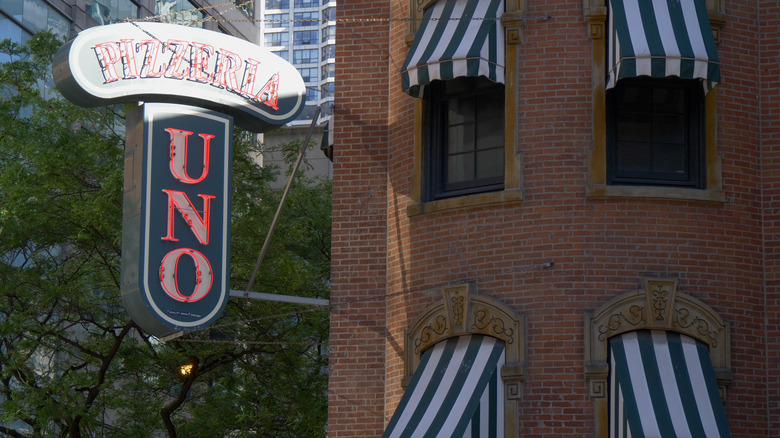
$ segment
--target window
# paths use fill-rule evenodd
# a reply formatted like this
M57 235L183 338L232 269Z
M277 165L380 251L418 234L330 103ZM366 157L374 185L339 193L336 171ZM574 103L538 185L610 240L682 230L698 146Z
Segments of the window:
M304 82L309 82L316 81L317 79L317 69L316 67L314 68L297 68L300 73L302 77Z
M266 14L265 16L266 28L282 28L288 26L289 14L287 13L281 13L279 14Z
M16 1L0 1L0 7L3 11L27 28L13 31L3 34L15 41L23 42L29 37L28 31L36 32L49 29L57 35L63 38L67 38L70 33L70 23L67 18L45 2L41 0L20 0ZM3 24L13 27L18 27L11 19ZM17 39L20 36L19 31L28 35L21 41Z
M335 39L336 27L334 26L327 26L322 29L322 40L320 41L325 42L329 40L327 39Z
M312 12L296 12L294 15L294 27L312 26L318 24L318 20L319 16L318 12L314 11Z
M298 64L315 63L317 62L317 56L318 52L317 49L303 49L299 50L293 50L293 64L298 65Z
M254 19L254 1L238 0L233 0L236 6L247 18Z
M327 21L336 19L336 8L334 7L327 7L329 8L325 8L322 12L323 16L323 20Z
M625 0L584 0L584 16L591 42L592 64L592 149L589 154L589 172L586 193L589 198L641 198L680 199L720 203L725 202L725 193L722 189L722 167L717 145L717 83L721 81L717 49L721 31L727 20L724 1L685 0L694 8L670 8L663 2L652 2L638 13L626 14ZM620 104L637 92L639 78L653 77L640 87L661 90L672 86L678 89L686 115L678 114L676 140L656 130L654 137L637 140L636 132L629 135L642 146L630 153L616 131L622 125L621 131L625 133L625 127L637 123L627 119L640 117L639 112ZM620 44L620 40L629 34L639 42L643 52L633 53L634 44ZM659 105L653 110L656 121L665 118ZM658 35L664 35L664 44L675 42L664 49L660 45ZM651 122L645 120L640 128L649 129ZM670 141L686 145L675 148L669 145ZM642 162L642 157L650 154L655 158ZM675 83L671 78L686 78ZM707 47L705 55L698 47ZM692 45L690 38L701 42ZM609 15L621 18L608 20ZM684 83L697 83L696 87Z
M323 98L327 98L329 96L334 96L335 92L335 83L333 82L328 82L321 85L321 90L323 94Z
M335 45L329 45L325 46L321 49L322 51L322 56L321 61L325 61L329 59L335 59Z
M283 50L285 51L275 51L271 53L274 53L276 55L289 62L289 51L287 50Z
M335 76L335 64L326 64L321 67L321 75L320 79L325 80L329 78L334 78Z
M704 97L701 83L696 80L643 78L627 78L620 80L614 88L607 91L607 184L633 184L674 186L704 189L704 168L703 127Z
M286 32L282 32L278 33L270 33L266 34L265 39L265 47L281 47L289 45L289 34Z
M433 82L428 110L428 123L426 140L428 171L426 200L432 200L480 192L502 190L504 180L504 87L480 76Z
M516 437L518 432L516 422L518 402L522 397L522 383L525 379L526 346L525 318L501 302L488 296L475 294L473 284L443 285L443 299L435 303L415 319L407 329L404 346L404 381L408 383L403 397L387 426L384 436L422 436L427 432L444 436L465 436ZM471 315L489 311L490 321L466 322L460 315ZM448 394L452 397L419 398L420 391ZM437 321L442 330L431 330L431 321ZM475 427L477 422L486 429L481 434ZM497 330L488 327L502 327Z
M317 0L294 0L294 6L297 8L311 7L315 7L319 5Z
M584 369L594 407L596 431L595 438L623 438L629 436L703 436L712 437L729 436L721 398L726 396L726 388L733 379L730 363L730 325L704 302L678 290L677 279L645 278L641 289L626 292L609 300L585 317ZM721 432L687 429L704 421ZM682 398L685 408L683 413L676 398ZM676 434L663 430L673 424ZM676 372L664 371L671 366ZM693 390L696 400L689 399ZM647 427L656 429L649 434Z
M293 44L296 46L304 45L317 44L318 32L317 30L307 30L305 31L295 31L293 37Z
M679 436L712 437L731 437L713 368L708 345L693 338L674 331L656 330L638 330L617 335L609 339L610 359L610 410L610 434L616 438L624 438L634 436L656 437Z
M86 0L86 13L101 25L109 24L119 22L127 18L137 18L139 9L137 5L128 0L115 1L105 0Z
M315 101L318 99L317 94L318 96L318 92L316 88L313 88L307 87L306 92L306 102L310 102Z
M289 0L266 0L266 9L289 9Z
M450 0L426 1L424 10L419 2L410 1L409 49L401 66L400 88L415 99L414 160L410 196L412 202L407 208L407 216L415 216L435 212L523 201L521 156L518 147L517 80L506 81L505 78L516 78L522 29L521 20L514 19L500 20L506 13L511 17L523 16L525 9L516 9L525 2ZM460 20L471 16L483 16L483 20ZM452 34L453 38L439 38L443 34ZM450 106L462 112L450 112ZM473 114L464 114L468 107ZM473 136L466 139L462 133ZM447 138L457 139L450 143Z
M199 9L187 0L157 0L155 3L155 14L162 17L159 18L164 22L194 27L203 27L203 20L205 16L204 12L196 10Z

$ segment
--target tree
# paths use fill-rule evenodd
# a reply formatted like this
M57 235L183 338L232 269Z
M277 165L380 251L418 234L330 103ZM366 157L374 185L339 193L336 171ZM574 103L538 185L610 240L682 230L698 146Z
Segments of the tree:
M51 87L49 63L59 43L45 32L20 45L6 40L0 43L0 51L12 60L0 66L0 224L0 436L149 436L162 430L169 436L244 436L313 437L325 435L326 410L328 311L285 304L231 299L222 318L211 327L165 343L144 333L123 312L119 291L123 173L124 107L81 109L61 99ZM259 275L256 291L327 298L330 255L330 186L328 181L295 185ZM235 139L231 287L240 290L246 286L280 196L268 187L277 172L259 167L252 157L256 151L249 135L238 132Z

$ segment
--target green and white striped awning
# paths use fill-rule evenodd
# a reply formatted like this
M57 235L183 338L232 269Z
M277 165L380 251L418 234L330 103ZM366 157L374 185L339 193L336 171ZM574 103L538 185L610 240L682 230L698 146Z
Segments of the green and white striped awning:
M660 78L670 76L675 76L686 79L701 79L705 85L705 90L709 91L721 81L719 60L704 0L610 0L609 17L608 76L607 88L613 87L618 80L628 77L647 76Z
M495 438L504 437L503 386L500 376L500 367L505 363L503 342L492 337L473 335L453 338L438 343L424 352L418 367L383 435L384 438L397 437L472 437Z
M402 68L402 89L414 97L423 97L425 86L436 80L445 80L461 77L484 76L495 82L504 83L504 30L500 20L504 10L504 0L439 0L432 6L425 10L423 19Z
M690 337L674 332L644 330L626 333L610 339L610 438L638 437L653 438L680 437L701 437L714 438L731 436L720 397L707 345Z

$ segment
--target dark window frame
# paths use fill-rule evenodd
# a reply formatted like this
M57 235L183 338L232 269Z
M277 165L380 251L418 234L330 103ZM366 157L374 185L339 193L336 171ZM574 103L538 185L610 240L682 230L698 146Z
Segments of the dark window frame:
M701 189L706 188L705 104L703 87L700 81L675 78L657 78L642 77L620 79L614 88L607 91L606 120L607 127L606 140L607 185L629 185L662 186ZM675 144L686 149L678 156L684 159L684 170L676 172L666 172L659 170L633 170L620 167L621 154L629 154L631 145L645 146L653 158L660 156L664 148L671 150ZM652 99L654 90L670 90L680 92L682 111L677 113L666 112L649 102L645 105L621 109L620 98L628 92L646 93L645 99ZM618 139L618 124L619 114L647 115L646 121L650 126L643 125L648 131L651 138L640 139L636 138L622 142ZM679 126L685 131L680 134L681 142L664 141L652 137L655 132L662 132L653 128L660 117L684 117ZM656 165L650 159L651 167Z
M435 81L430 84L430 95L426 101L425 156L424 190L425 201L430 201L480 193L504 190L505 170L504 156L506 145L505 137L500 148L500 173L486 178L480 178L476 176L479 152L496 151L498 147L479 149L477 145L479 141L476 131L479 119L476 113L487 103L500 109L501 135L503 139L505 118L504 109L504 85L494 83L482 77L468 77L442 81ZM473 147L469 150L456 152L448 150L447 129L459 125L448 121L448 106L453 99L473 99L482 103L475 106L474 120L468 123L473 124L475 131ZM448 159L457 155L473 155L474 178L452 182L448 181ZM464 89L468 91L446 92L448 87ZM464 83L468 83L467 87L459 86Z

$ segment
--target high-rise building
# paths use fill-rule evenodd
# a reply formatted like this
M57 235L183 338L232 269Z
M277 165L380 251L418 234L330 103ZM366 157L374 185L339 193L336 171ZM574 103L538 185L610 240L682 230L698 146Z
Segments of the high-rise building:
M264 165L276 164L283 168L286 166L280 149L281 145L304 139L319 106L320 110L312 137L318 142L328 121L333 113L334 104L335 58L336 0L259 0L259 6L261 45L294 65L300 73L307 87L306 105L300 116L285 127L263 135L261 142L263 146L262 160ZM308 165L306 173L312 176L332 176L332 163L325 154L315 150L307 153L306 158ZM279 188L284 184L281 180L276 183Z
M336 0L262 0L259 6L261 18L260 22L261 44L295 66L299 71L307 87L306 107L297 121L291 125L308 125L319 105L320 109L319 122L330 117L333 107L335 67L335 34Z
M74 37L79 31L93 26L109 24L130 20L157 17L162 21L198 27L221 32L253 42L259 41L258 28L252 20L256 15L256 7L252 0L236 0L234 5L227 5L223 2L204 0L85 0L3 0L0 4L0 39L8 38L17 42L24 42L35 32L49 29L65 38Z

